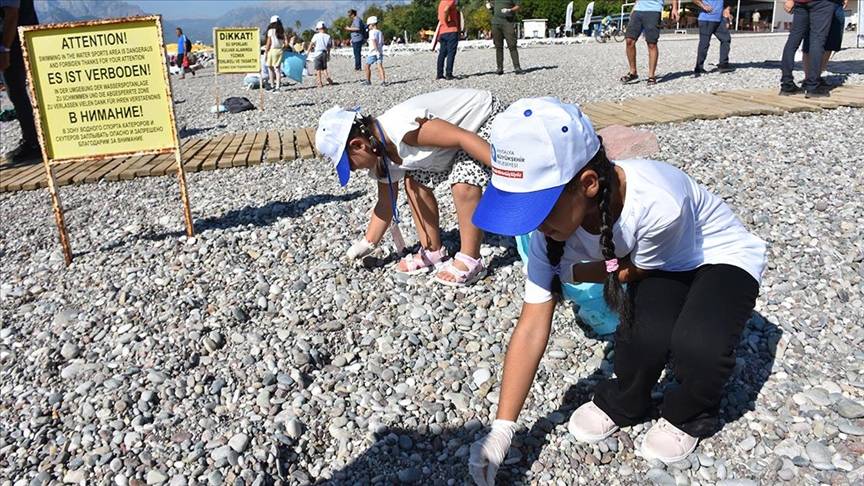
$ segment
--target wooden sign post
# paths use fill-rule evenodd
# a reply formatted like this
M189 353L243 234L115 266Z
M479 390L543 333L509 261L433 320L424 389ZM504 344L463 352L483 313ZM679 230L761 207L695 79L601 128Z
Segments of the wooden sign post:
M256 28L213 28L214 51L216 66L214 73L214 87L216 102L216 114L218 119L220 99L217 80L218 74L236 74L258 72L260 77L262 71L260 49L260 30ZM260 97L259 104L259 110L264 111L264 86L262 77L259 84Z
M194 231L174 112L171 88L165 55L160 15L19 27L30 92L48 185L66 263L71 264L72 255L60 198L54 178L54 167L58 165L117 157L173 153L176 161L187 235L194 236Z

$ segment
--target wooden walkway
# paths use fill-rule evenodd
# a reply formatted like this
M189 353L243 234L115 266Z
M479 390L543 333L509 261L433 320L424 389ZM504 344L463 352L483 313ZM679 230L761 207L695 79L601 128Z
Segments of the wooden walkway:
M681 94L632 98L619 102L590 103L582 106L583 111L589 116L597 129L612 125L626 126L689 121L700 119L717 119L735 116L774 115L790 112L817 111L845 106L864 107L864 85L840 86L833 90L829 99L806 99L802 96L780 97L775 89L763 89L724 91L708 94ZM187 172L250 166L266 163L317 157L314 141L314 127L286 130L222 135L215 138L187 138L182 143L184 167ZM177 173L173 154L119 158L88 162L74 162L55 167L55 177L58 185L89 183L102 180L113 181ZM0 193L36 189L47 186L43 163L21 167L11 168L0 165Z

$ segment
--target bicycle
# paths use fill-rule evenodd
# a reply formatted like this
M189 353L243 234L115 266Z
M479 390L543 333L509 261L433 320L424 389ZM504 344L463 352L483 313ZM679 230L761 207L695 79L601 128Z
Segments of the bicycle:
M612 24L605 27L601 25L595 32L594 35L596 42L604 43L610 39L612 39L616 42L622 42L625 37L623 31L618 28L616 24Z

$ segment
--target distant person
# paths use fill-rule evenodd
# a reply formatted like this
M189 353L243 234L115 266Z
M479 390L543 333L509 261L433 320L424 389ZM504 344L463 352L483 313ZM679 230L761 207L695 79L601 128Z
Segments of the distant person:
M453 72L453 68L459 40L460 20L460 14L456 5L456 0L440 0L438 6L438 21L440 25L438 33L439 54L437 60L437 72L436 79L439 80L443 79L450 80L454 79ZM445 68L445 59L446 61L446 71Z
M521 8L521 0L495 0L493 1L487 1L486 6L492 9L491 32L496 55L497 75L503 75L503 47L505 39L509 51L514 70L518 74L522 74L517 47L517 40L515 24L515 18L516 14Z
M185 74L188 69L194 77L195 71L190 68L189 54L191 53L192 43L183 32L182 28L178 27L176 28L177 40L177 52L176 63L180 70L180 79L185 79Z
M365 38L366 26L364 26L355 9L350 9L348 12L348 16L351 20L350 26L344 29L350 32L350 40L353 51L355 64L354 67L355 71L361 70L362 47L365 42Z
M694 69L694 76L698 77L706 73L704 69L704 63L707 57L712 35L716 37L720 42L719 62L717 66L717 72L724 73L735 70L729 65L729 55L731 43L731 36L727 24L731 16L730 6L724 7L724 0L694 0L695 5L702 10L698 16L699 36L696 65Z
M324 79L330 85L335 84L329 76L328 63L332 46L332 38L327 32L326 24L322 21L319 21L316 26L317 33L312 36L308 50L313 56L313 65L316 72L317 86L322 88Z
M270 20L267 30L265 50L267 54L267 60L266 64L269 71L269 81L273 91L278 91L281 87L282 71L281 67L283 58L284 48L288 46L284 28L278 15L273 15Z
M784 47L781 63L781 84L780 95L790 95L804 92L806 98L818 98L831 96L827 86L820 86L821 65L826 41L835 12L837 2L829 0L811 0L804 3L799 3L792 0L786 0L784 7L785 11L793 15L792 27ZM809 38L809 53L807 66L805 70L806 77L799 88L794 82L793 71L795 53L805 37Z
M365 85L371 85L371 67L376 64L378 68L378 73L382 85L386 85L385 73L383 64L384 50L384 38L383 34L377 27L378 20L376 16L371 16L367 19L366 24L369 30L369 48L366 60L365 70L366 78Z
M35 10L33 0L0 0L0 70L7 88L8 95L14 107L21 130L22 140L18 146L5 155L6 162L14 165L41 160L41 152L33 116L33 110L27 90L27 83L25 67L17 30L19 26L35 25L39 23Z
M752 23L752 30L755 32L759 32L759 23L761 19L761 15L758 10L754 11L751 17Z
M649 62L647 84L652 85L656 84L656 70L659 54L657 43L659 42L661 15L663 8L663 0L637 0L632 12L625 34L626 44L626 53L629 66L629 72L618 80L623 84L629 84L639 79L636 62L636 42L643 33L647 45ZM679 16L678 0L672 0L671 18L673 22L677 21Z
M838 3L835 8L834 16L832 19L825 45L821 65L821 69L818 76L819 85L823 87L830 87L830 84L822 77L822 73L826 71L828 63L832 54L841 50L845 20L845 10L849 0L844 0L842 5ZM803 57L803 64L806 75L809 70L809 36L806 36L802 47Z

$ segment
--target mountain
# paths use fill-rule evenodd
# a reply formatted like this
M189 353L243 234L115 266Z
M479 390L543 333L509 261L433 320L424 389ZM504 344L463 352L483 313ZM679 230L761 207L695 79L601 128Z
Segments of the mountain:
M138 6L122 1L107 2L103 0L35 0L35 6L40 23L46 23L65 22L103 18L122 17L141 15L146 13Z
M272 15L278 15L282 20L283 25L287 28L295 29L295 22L299 20L301 24L301 30L313 28L317 21L322 20L329 22L338 17L345 15L347 10L343 5L315 8L310 8L308 3L299 5L288 2L250 2L249 4L233 9L216 19L164 19L166 39L174 40L173 28L179 26L183 28L184 32L193 42L200 41L208 44L212 43L212 28L217 27L261 27L262 37Z

